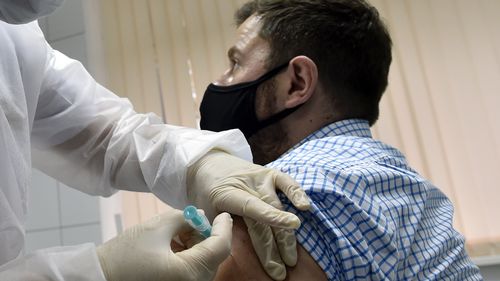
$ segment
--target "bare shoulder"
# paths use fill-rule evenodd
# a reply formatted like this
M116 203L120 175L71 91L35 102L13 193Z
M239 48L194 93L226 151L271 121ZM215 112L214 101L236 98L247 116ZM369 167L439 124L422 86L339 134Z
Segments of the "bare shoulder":
M247 230L246 226L241 218L233 216L234 220L233 230L232 255L221 264L214 281L231 281L235 280L248 281L253 280L272 281L262 268L255 252L252 246ZM288 269L287 278L284 280L291 281L307 280L310 281L320 281L327 280L326 275L309 254L299 244L298 249L298 259L297 266Z

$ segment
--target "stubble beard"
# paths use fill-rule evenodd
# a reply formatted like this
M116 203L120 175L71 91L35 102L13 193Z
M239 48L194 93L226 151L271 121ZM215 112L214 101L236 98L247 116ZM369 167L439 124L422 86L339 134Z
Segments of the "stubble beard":
M260 130L248 139L248 141L252 151L254 163L261 165L267 164L277 159L290 148L288 134L279 120L278 122L270 125ZM277 113L276 96L275 97L276 85L274 77L260 86L257 93L256 100L256 110L269 116Z

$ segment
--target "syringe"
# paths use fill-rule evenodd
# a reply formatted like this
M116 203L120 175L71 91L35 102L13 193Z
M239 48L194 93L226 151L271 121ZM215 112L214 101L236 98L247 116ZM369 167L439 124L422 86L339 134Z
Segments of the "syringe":
M211 233L211 226L207 218L204 214L200 213L196 207L191 205L188 205L184 210L184 217L187 222L195 229L206 238L210 237Z

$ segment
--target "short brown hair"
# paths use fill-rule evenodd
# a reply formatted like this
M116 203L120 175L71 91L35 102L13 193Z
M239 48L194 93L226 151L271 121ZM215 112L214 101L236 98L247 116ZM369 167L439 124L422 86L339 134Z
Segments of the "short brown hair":
M245 3L235 14L235 19L238 26L254 13L261 17L262 25L260 36L269 42L271 47L271 52L267 66L271 68L283 63L298 55L305 55L312 59L318 67L320 81L325 88L333 94L332 98L335 110L345 119L350 118L360 118L368 120L371 126L378 119L380 99L387 86L389 68L392 59L391 52L392 42L389 34L376 9L364 0L256 0Z

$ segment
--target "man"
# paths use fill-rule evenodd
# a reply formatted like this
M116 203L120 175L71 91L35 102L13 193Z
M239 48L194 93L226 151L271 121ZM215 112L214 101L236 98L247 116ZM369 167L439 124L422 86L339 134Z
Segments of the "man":
M386 87L391 57L391 39L376 10L363 0L289 0L285 1L257 0L245 4L237 13L238 39L228 52L230 67L215 83L208 86L200 108L202 128L213 130L240 128L249 141L256 163L267 164L291 175L300 183L312 199L312 210L298 214L304 222L298 231L298 242L309 255L298 261L297 268L305 266L315 274L318 270L306 262L311 257L330 280L481 280L478 268L472 263L465 250L463 237L452 228L453 209L451 203L442 192L408 166L404 157L398 150L371 138L370 127L377 120L379 101ZM233 252L245 241L243 237L233 245L232 268L221 266L221 281L225 276L251 274ZM282 198L288 210L294 211L293 207ZM241 226L234 231L236 238ZM289 280L295 279L292 272Z
M306 195L291 178L283 174L249 163L229 154L251 159L250 151L241 133L235 130L218 134L164 125L154 114L137 114L127 100L119 98L94 81L81 64L52 49L45 40L36 19L51 12L61 4L62 0L0 0L0 253L0 280L211 280L218 265L229 253L231 218L227 215L221 215L215 219L213 236L185 251L175 254L170 249L170 240L179 232L185 232L186 225L179 210L166 213L132 229L96 248L93 244L46 249L24 256L24 224L27 207L26 199L30 181L32 159L36 167L68 185L90 194L108 196L120 189L154 193L161 199L175 207L184 207L189 200L202 206L214 217L217 212L229 211L275 227L291 229L300 226L297 216L279 210L281 205L273 187L283 190L301 208L307 209L309 205ZM276 236L269 232L259 234L256 238L257 252L270 253L264 263L265 267L297 255L296 250L285 243L294 233L275 228ZM280 250L270 251L266 245L275 241Z

